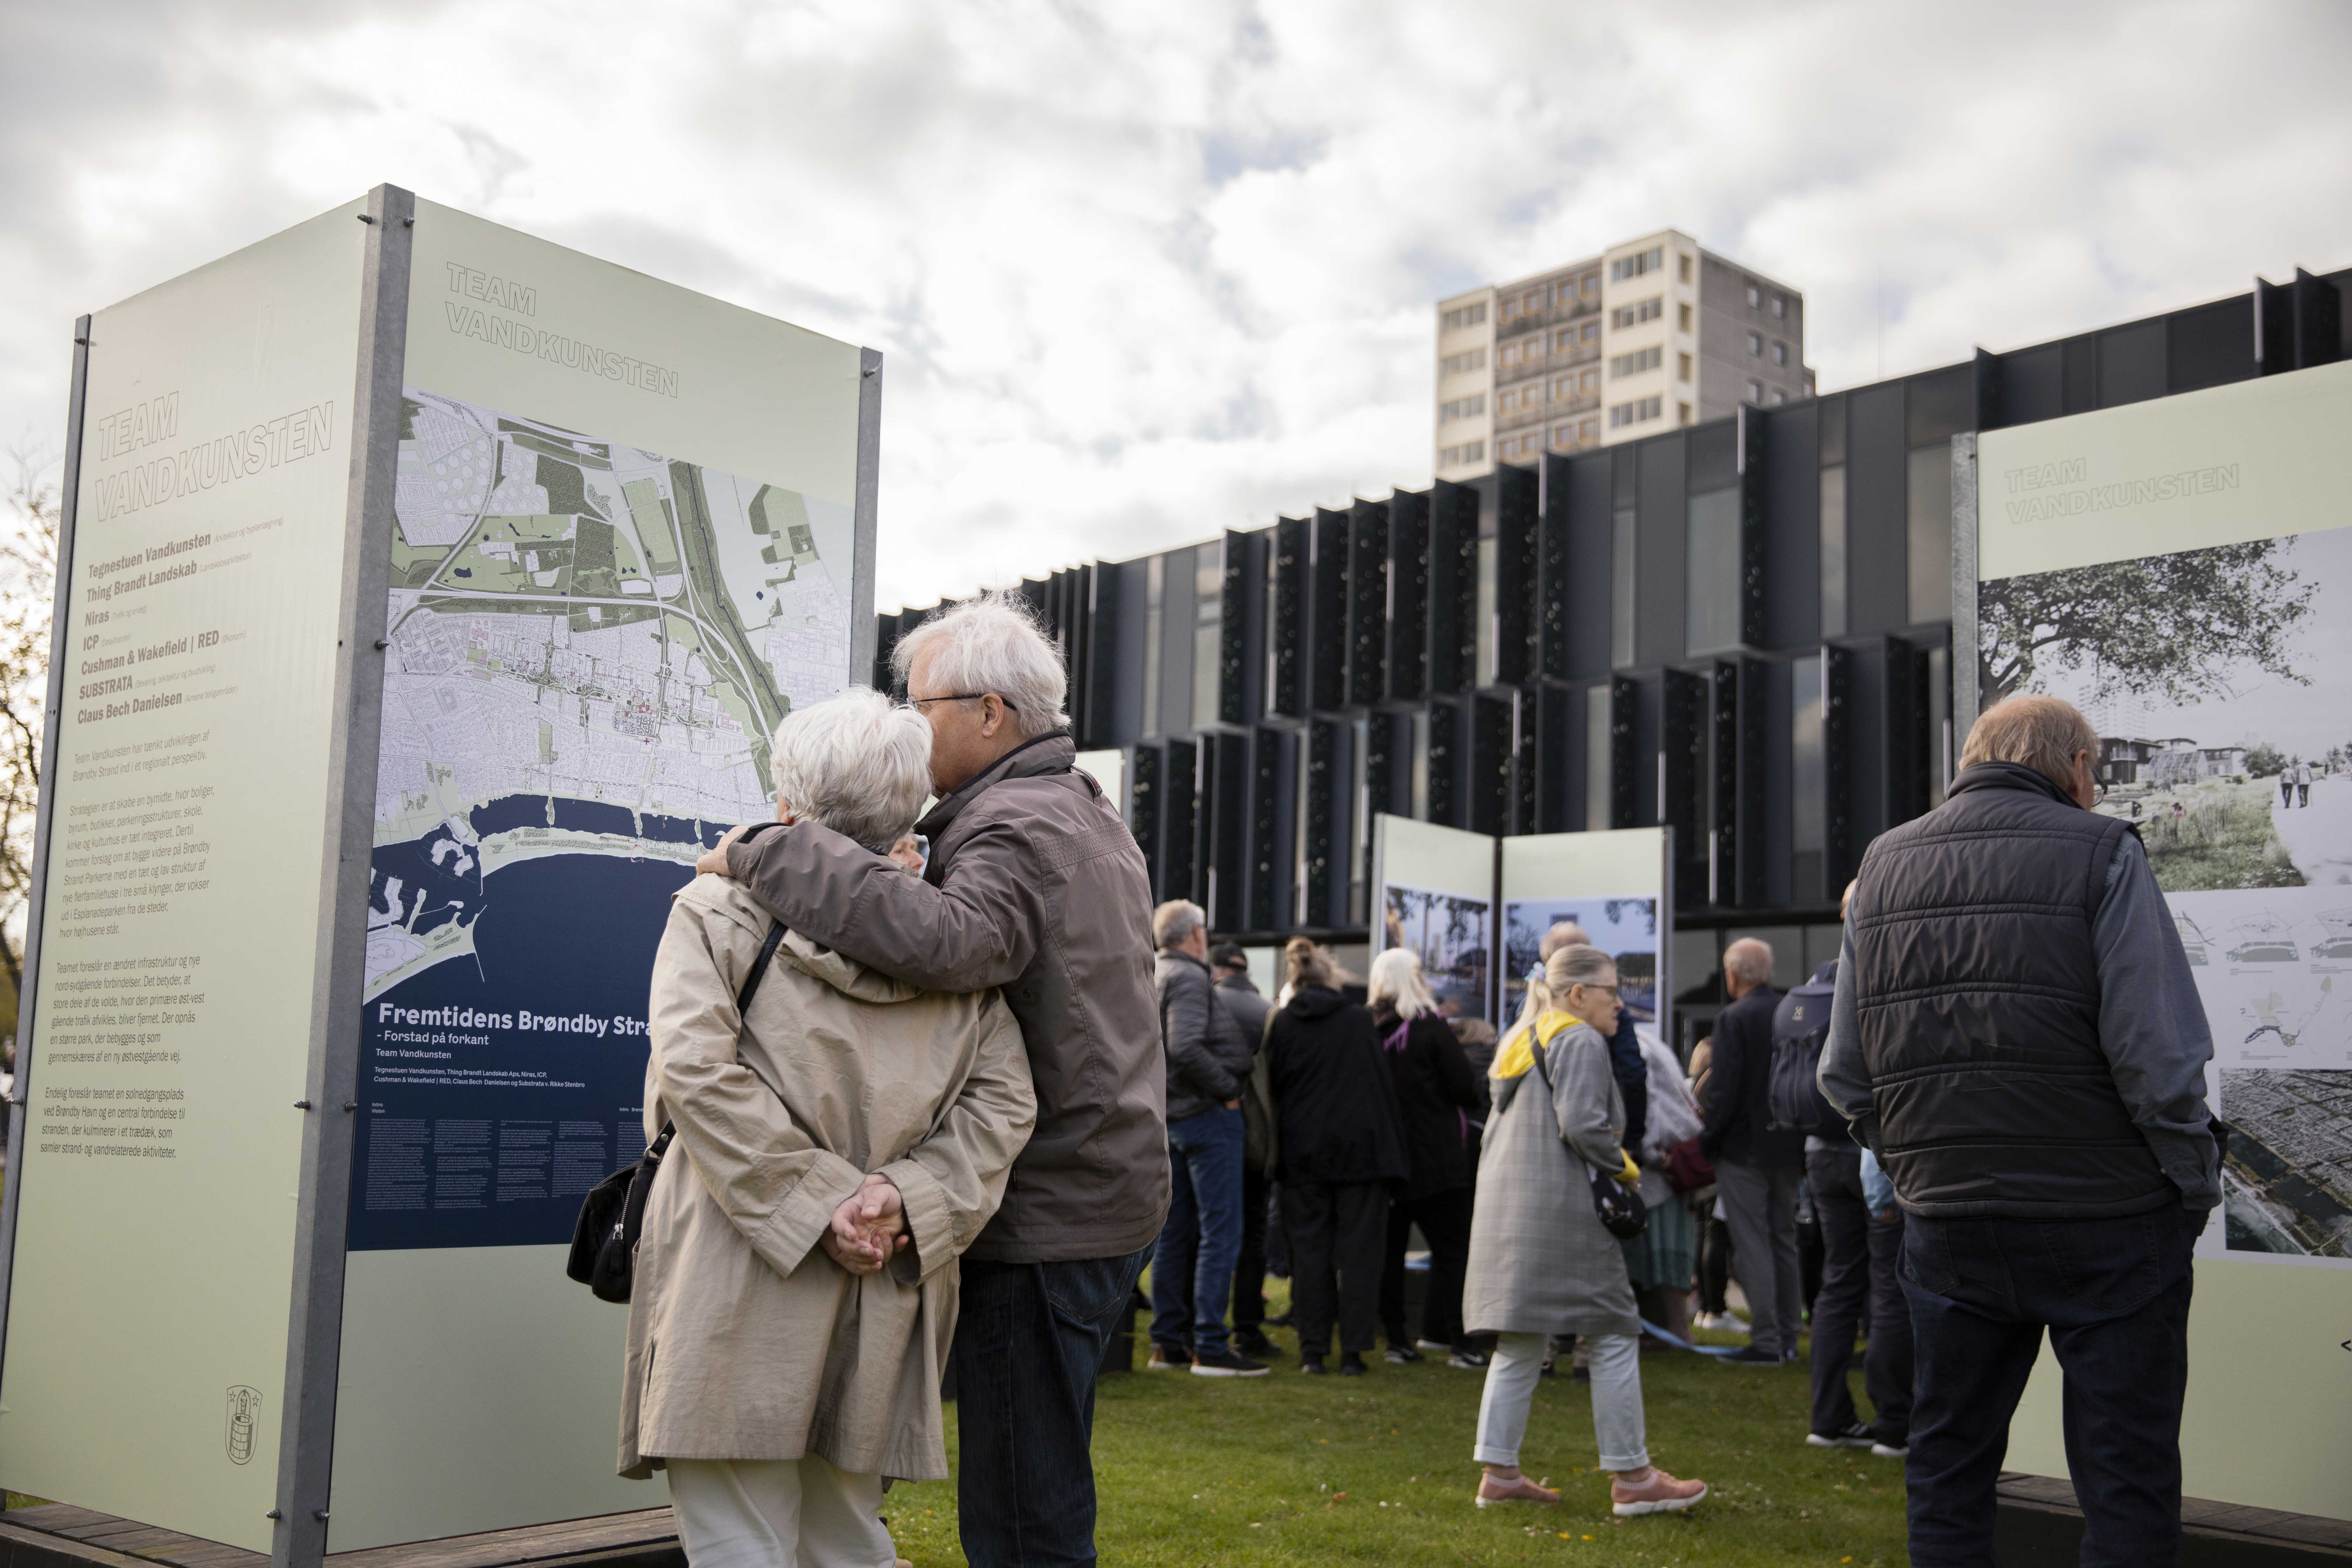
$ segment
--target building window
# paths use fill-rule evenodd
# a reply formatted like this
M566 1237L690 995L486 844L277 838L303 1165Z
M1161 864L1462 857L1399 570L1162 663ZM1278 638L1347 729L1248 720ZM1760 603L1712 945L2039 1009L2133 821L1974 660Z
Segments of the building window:
M1693 279L1693 258L1687 254L1680 254L1678 258L1678 279L1681 283L1689 284Z
M1663 395L1655 395L1628 402L1612 406L1609 412L1611 428L1618 428L1659 418L1663 412Z
M1520 306L1523 312L1533 313L1541 310L1545 304L1547 290L1540 288L1528 290L1521 298Z
M1770 303L1771 314L1777 319L1785 318L1787 302L1786 297L1776 293L1771 299Z
M1575 430L1572 424L1563 423L1553 427L1551 435L1552 446L1564 448L1573 446L1575 442Z
M1788 349L1785 342L1775 341L1771 346L1771 360L1777 365L1786 365L1788 362Z
M1621 668L1633 664L1635 657L1635 593L1636 512L1629 508L1612 512L1611 562L1611 624L1612 665Z
M1486 368L1488 352L1484 347L1447 356L1441 361L1441 374L1450 375Z
M1664 260L1663 246L1634 255L1618 258L1611 263L1612 281L1621 281L1643 275L1662 268Z
M1678 304L1677 322L1677 331L1688 335L1693 330L1693 306L1687 303Z
M1791 782L1794 805L1790 848L1798 855L1821 854L1825 848L1826 774L1823 728L1822 660L1816 655L1792 661L1792 731Z
M1746 400L1754 404L1761 404L1763 396L1763 389L1760 382L1751 378L1747 383Z
M1600 380L1600 373L1597 367L1583 371L1581 374L1580 383L1581 390L1589 393L1598 391Z
M1787 394L1783 391L1776 389L1770 394L1770 401L1773 405L1777 406L1785 405L1787 401Z
M1591 443L1598 437L1599 423L1597 418L1586 418L1579 422L1579 438L1580 442Z
M1686 509L1686 654L1696 657L1737 647L1741 642L1740 591L1744 574L1740 520L1740 491L1735 487L1689 498Z
M1751 331L1747 334L1747 353L1752 356L1759 356L1763 351L1763 341L1759 333Z
M1516 341L1501 346L1496 357L1497 365L1507 367L1516 364L1518 360L1519 343Z
M1554 289L1554 301L1556 305L1566 307L1573 304L1577 295L1577 279L1568 279L1559 283Z
M1680 402L1678 405L1678 423L1684 426L1688 426L1696 422L1692 405L1686 402Z
M1486 412L1486 394L1481 394L1469 397L1450 401L1442 405L1440 413L1441 422L1450 422L1466 417L1481 415Z
M1595 270L1585 274L1581 280L1580 290L1585 295L1596 294L1600 291L1601 282L1599 271Z
M1847 634L1845 549L1847 533L1845 468L1841 463L1824 466L1820 471L1820 592L1822 636L1841 637Z
M1554 347L1557 352L1567 352L1573 347L1577 338L1577 330L1572 326L1559 329L1555 337Z
M1482 440L1443 448L1440 454L1440 468L1450 468L1485 460L1486 444Z
M1580 338L1582 342L1589 343L1595 342L1598 335L1600 323L1596 321L1588 321L1582 324L1580 330Z
M1618 329L1625 329L1659 318L1663 313L1663 299L1653 298L1636 303L1619 307L1612 314L1612 325Z
M1746 303L1749 309L1757 309L1760 306L1761 293L1759 286L1751 281L1746 285Z
M1610 375L1613 379L1657 369L1662 364L1663 352L1661 347L1654 346L1633 353L1612 357L1610 362Z
M1686 384L1693 380L1693 356L1687 353L1677 353L1677 380Z
M1442 330L1451 331L1482 323L1487 319L1487 309L1485 302L1446 310L1442 317Z

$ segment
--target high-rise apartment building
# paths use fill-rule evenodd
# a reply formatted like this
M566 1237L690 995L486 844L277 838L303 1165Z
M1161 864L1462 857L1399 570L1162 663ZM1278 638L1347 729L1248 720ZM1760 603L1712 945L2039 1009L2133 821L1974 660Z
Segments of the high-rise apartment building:
M1614 246L1597 257L1443 300L1437 306L1434 468L1438 478L1458 481L1491 471L1496 461L1531 461L1540 453L1582 451L1727 415L1742 403L1769 407L1810 395L1812 378L1803 361L1803 295L1706 248L1678 231L1667 230Z

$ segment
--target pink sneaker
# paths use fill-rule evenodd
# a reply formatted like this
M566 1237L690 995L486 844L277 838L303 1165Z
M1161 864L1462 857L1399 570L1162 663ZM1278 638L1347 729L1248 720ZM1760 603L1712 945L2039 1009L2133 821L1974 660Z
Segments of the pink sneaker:
M1649 1478L1640 1486L1630 1486L1620 1480L1612 1482L1612 1512L1619 1517L1630 1517L1659 1512L1678 1511L1691 1507L1707 1496L1707 1485L1700 1479L1680 1480L1654 1466Z
M1559 1492L1529 1480L1523 1475L1508 1480L1501 1480L1489 1474L1483 1475L1475 1498L1475 1506L1480 1509L1507 1504L1523 1503L1555 1506L1559 1502Z

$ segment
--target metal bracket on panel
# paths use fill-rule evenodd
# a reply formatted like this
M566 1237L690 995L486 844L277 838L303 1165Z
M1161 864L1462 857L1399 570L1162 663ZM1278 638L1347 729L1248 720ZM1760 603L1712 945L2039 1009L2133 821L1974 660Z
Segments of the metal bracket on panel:
M313 1109L313 1102L306 1099L293 1102L293 1108L308 1111Z

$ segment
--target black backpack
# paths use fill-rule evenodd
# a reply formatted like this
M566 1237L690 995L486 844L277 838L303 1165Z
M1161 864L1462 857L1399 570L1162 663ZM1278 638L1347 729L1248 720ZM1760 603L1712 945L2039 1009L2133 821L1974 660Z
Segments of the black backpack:
M1833 961L1822 965L1811 980L1784 995L1775 1013L1768 1093L1769 1125L1776 1130L1793 1130L1829 1140L1847 1137L1847 1123L1818 1089L1817 1073L1829 1026L1838 963Z

